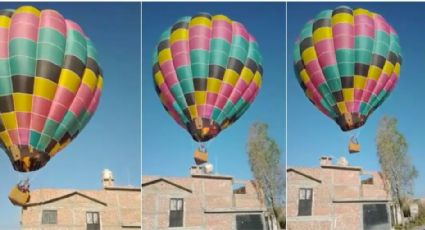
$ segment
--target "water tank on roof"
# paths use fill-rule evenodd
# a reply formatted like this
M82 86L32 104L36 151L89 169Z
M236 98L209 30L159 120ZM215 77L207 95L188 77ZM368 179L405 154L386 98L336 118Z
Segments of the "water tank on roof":
M207 174L211 174L213 171L213 165L210 163L206 163L204 166L204 172Z
M102 173L102 179L105 180L110 180L112 179L113 181L113 176L112 171L108 169L104 169Z
M112 171L108 169L104 169L102 172L102 183L103 187L110 187L114 186L114 180L113 176Z
M340 157L337 162L337 165L340 166L348 166L348 162L346 158L344 157Z

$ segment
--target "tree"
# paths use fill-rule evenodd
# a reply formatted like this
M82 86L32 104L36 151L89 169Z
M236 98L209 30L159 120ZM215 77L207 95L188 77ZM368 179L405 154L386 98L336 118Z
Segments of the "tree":
M247 146L247 153L248 153L251 170L258 186L261 190L262 195L266 205L276 218L282 228L284 227L285 223L284 211L285 187L285 167L280 160L282 154L275 141L269 137L267 132L268 126L263 123L253 123L250 128Z
M406 197L412 193L414 181L418 175L418 173L415 167L412 163L408 151L408 144L404 136L397 129L397 119L395 118L384 116L380 121L376 137L377 153L382 172L389 183L389 189L393 198L398 203L399 207L403 207L403 197Z

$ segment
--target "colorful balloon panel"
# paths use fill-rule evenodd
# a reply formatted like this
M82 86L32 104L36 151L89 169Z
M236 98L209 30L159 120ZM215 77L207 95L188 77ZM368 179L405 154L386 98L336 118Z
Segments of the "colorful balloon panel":
M342 6L332 10L326 10L321 12L312 20L307 23L302 30L296 43L294 52L295 70L300 84L309 100L322 112L337 122L341 129L345 131L357 128L363 125L371 113L383 103L395 86L400 72L401 58L399 39L397 33L385 20L381 15L360 8L354 9Z
M213 16L205 13L201 13L190 17L183 17L161 35L153 57L153 76L156 90L164 107L176 122L188 131L196 141L201 142L207 141L241 117L253 101L256 96L261 85L262 73L262 58L256 41L243 25L230 19L222 14Z
M99 102L102 86L102 74L98 65L96 49L77 23L64 18L60 13L53 10L39 10L30 6L24 6L14 10L0 10L0 144L9 156L15 170L20 171L31 171L36 170L45 165L47 161L74 139L91 118Z

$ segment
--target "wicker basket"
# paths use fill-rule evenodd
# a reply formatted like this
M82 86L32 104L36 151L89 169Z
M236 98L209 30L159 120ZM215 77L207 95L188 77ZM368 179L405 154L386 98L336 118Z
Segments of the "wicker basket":
M349 147L349 153L351 154L360 152L360 144L352 142L351 140L349 143L348 149Z
M23 206L30 201L30 192L28 191L22 192L24 191L19 190L18 186L14 186L9 193L9 200L15 205L19 206Z
M208 162L208 153L203 151L201 151L198 149L196 149L194 153L194 159L197 165L198 165Z

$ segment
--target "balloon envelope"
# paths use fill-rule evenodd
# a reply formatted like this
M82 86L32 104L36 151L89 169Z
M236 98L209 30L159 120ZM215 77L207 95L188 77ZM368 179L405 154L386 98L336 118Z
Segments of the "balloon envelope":
M14 10L0 10L0 145L7 153L16 171L32 171L44 166L50 158L74 139L91 118L98 104L102 86L102 81L101 71L97 63L96 51L92 43L84 33L78 24L66 19L59 13L53 10L39 10L30 6L24 6Z
M163 33L156 48L153 59L153 74L156 90L164 107L176 122L188 131L197 142L207 141L241 117L253 101L258 92L261 83L262 69L262 59L257 43L252 35L250 35L243 25L222 15L212 16L204 12L190 17L183 17Z
M295 70L300 84L309 100L323 113L336 121L343 131L354 129L363 125L371 113L383 103L395 86L399 75L401 60L400 46L397 33L385 20L381 15L360 8L354 9L342 6L332 10L326 10L321 12L312 20L305 25L301 32L294 51Z

